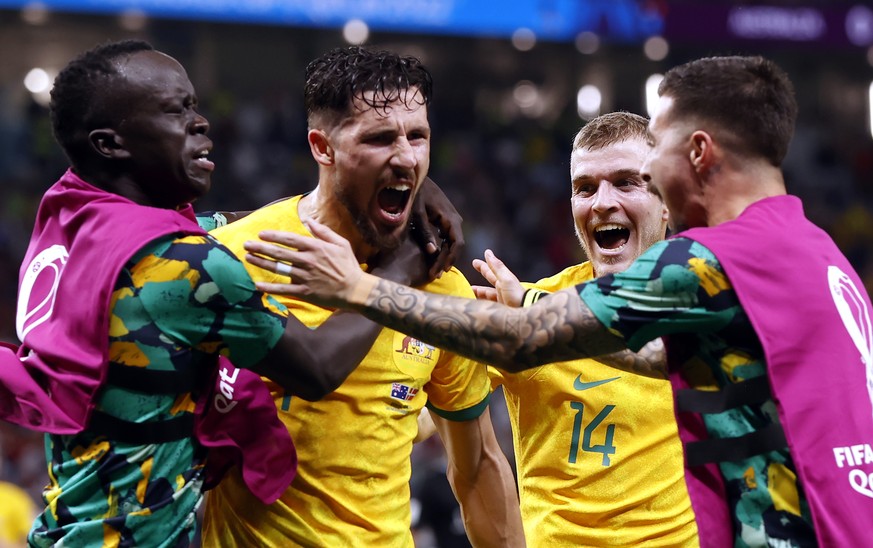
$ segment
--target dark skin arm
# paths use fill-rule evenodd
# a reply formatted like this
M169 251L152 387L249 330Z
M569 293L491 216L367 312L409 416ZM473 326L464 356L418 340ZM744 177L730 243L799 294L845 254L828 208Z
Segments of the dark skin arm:
M413 205L412 218L412 236L429 256L431 280L452 267L460 256L465 244L462 229L462 218L453 205L436 183L428 177L424 180Z
M335 313L315 330L310 329L293 316L289 316L284 333L279 341L262 361L250 368L260 375L270 378L294 395L309 401L317 401L338 388L365 356L383 327L371 321L360 321L360 315L341 311Z
M217 213L224 216L228 224L230 224L249 215L253 210L247 211L218 211Z
M339 387L367 354L383 327L376 323L356 313L345 311L337 311L316 329L310 329L290 314L283 335L271 352L259 363L251 369L275 381L295 395L309 401L319 400ZM425 259L418 245L408 239L396 251L376 259L372 272L403 284L420 284L428 280L428 273Z

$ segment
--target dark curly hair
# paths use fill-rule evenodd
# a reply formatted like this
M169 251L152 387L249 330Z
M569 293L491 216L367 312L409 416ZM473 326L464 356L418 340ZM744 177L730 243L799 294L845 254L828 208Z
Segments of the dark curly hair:
M375 109L384 109L387 104L398 100L410 107L410 101L425 105L430 104L432 93L432 76L419 59L386 51L372 51L356 46L333 49L309 63L305 72L304 100L308 120L312 125L314 116L324 114L342 117L350 113L355 98ZM412 95L405 92L411 88L418 88L418 94ZM374 96L368 99L364 92L374 92Z
M659 94L673 98L672 115L681 117L689 116L713 122L731 134L722 138L729 139L737 152L765 158L774 166L780 166L787 152L793 134L798 109L792 84L787 74L773 62L759 56L729 56L703 58L669 69L659 87Z
M88 133L94 128L107 123L111 114L102 108L103 93L112 77L118 74L112 61L136 52L154 50L153 46L146 42L137 40L125 40L101 44L81 54L68 63L55 79L51 93L50 114L54 137L60 145L74 167L85 158L88 148Z

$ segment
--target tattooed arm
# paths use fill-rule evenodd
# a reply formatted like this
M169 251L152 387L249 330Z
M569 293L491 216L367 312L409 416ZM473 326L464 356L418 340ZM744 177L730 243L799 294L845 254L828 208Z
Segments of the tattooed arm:
M512 308L492 302L459 298L448 298L420 291L367 275L361 277L344 298L347 306L382 324L432 344L496 366L507 371L516 372L547 363L614 352L624 347L623 341L607 331L571 288L544 298L530 308Z
M485 251L484 260L477 259L473 261L473 266L493 287L472 286L478 299L485 299L516 307L527 306L524 287L511 270L489 250ZM663 343L660 339L654 339L636 353L626 349L615 353L598 356L598 361L621 370L659 379L666 379L666 354ZM542 296L538 296L530 301L535 302ZM549 293L542 290L542 295Z
M262 241L246 242L247 261L260 267L274 270L275 259L293 264L292 284L259 283L258 288L265 292L290 295L325 307L351 308L382 324L434 345L513 372L552 362L611 353L626 348L623 339L607 331L572 288L543 298L529 308L511 308L498 303L438 295L409 288L362 272L346 240L316 222L309 222L308 227L316 238L271 231L261 232ZM275 242L288 247L281 247L267 242Z
M599 356L597 361L621 370L653 378L662 379L667 379L666 360L666 353L664 345L661 339L657 338L648 343L636 353L626 349L615 353Z

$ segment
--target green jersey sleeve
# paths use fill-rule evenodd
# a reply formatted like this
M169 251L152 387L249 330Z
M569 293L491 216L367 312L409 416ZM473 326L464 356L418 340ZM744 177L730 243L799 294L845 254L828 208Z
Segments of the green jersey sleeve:
M288 313L287 309L272 298L256 290L254 283L242 264L231 252L210 236L187 236L152 248L150 253L142 254L130 271L133 290L137 295L139 304L158 330L166 337L180 346L193 348L204 353L220 353L227 356L239 367L248 367L259 362L275 345L283 333Z
M700 333L719 330L726 326L741 308L732 287L720 264L712 252L697 242L682 237L656 243L645 252L624 272L609 275L578 285L579 295L603 325L613 333L625 339L629 348L636 352L649 341L661 336L677 333Z

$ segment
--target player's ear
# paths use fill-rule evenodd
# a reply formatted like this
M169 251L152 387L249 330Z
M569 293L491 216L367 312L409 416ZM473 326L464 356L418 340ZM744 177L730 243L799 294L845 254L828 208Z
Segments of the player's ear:
M713 142L710 134L704 131L698 130L691 135L690 142L689 160L697 173L701 174L709 169L715 159Z
M110 159L127 158L131 155L124 147L123 138L114 130L110 128L94 129L89 133L88 137L89 143L96 153L105 158Z
M307 138L313 158L321 165L333 165L334 161L334 150L330 143L329 137L324 130L318 129L310 129L307 135Z

